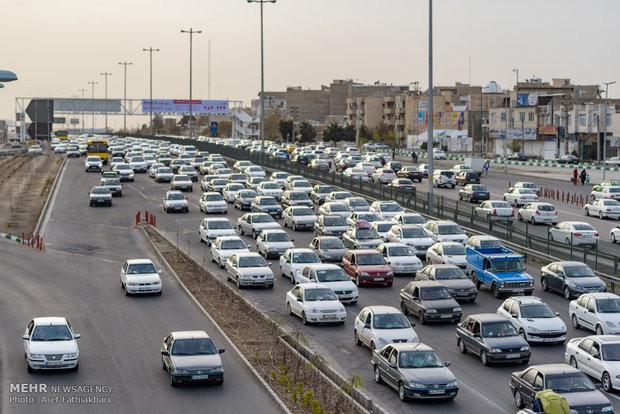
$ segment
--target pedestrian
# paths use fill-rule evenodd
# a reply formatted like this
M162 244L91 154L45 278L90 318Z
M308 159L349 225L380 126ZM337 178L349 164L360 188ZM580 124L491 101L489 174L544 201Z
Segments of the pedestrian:
M579 174L578 169L576 166L573 171L573 180L572 180L574 185L577 185L578 177Z
M585 168L583 168L580 175L581 183L583 185L585 185L587 173Z
M412 151L412 162L415 164L417 164L418 158L417 153L416 155L415 151Z
M489 166L489 161L487 160L484 165L485 172L485 176L488 176L488 172L490 165Z
M393 161L395 158L395 154L396 150L397 149L393 148L392 153L392 157Z

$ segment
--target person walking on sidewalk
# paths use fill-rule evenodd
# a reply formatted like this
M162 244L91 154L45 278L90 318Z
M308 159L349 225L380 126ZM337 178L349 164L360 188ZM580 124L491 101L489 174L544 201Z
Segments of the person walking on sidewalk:
M572 180L574 185L577 185L579 172L577 167L574 167L573 174L573 180Z
M582 185L585 185L587 174L586 170L587 169L583 168L580 174L580 180Z
M412 163L417 164L418 157L416 153L412 149Z
M485 172L485 176L488 176L488 171L490 166L489 165L489 161L487 160L484 165Z

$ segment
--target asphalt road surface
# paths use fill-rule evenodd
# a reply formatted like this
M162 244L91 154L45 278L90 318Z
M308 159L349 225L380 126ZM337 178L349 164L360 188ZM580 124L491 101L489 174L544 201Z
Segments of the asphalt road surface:
M163 296L125 297L119 282L120 267L125 259L145 257L153 259L158 267L164 269L140 231L130 228L136 209L146 206L143 195L128 187L121 198L115 198L113 208L89 208L87 191L100 180L98 173L84 173L82 159L70 159L66 167L45 233L46 253L35 252L9 242L0 241L0 309L2 392L2 413L121 413L204 412L207 406L210 412L235 413L277 413L279 409L230 348L222 356L225 372L225 383L221 386L187 386L171 388L167 373L162 370L159 352L162 340L169 332L177 330L206 330L219 348L226 348L226 343L170 276L163 271ZM76 333L80 333L80 368L78 372L51 372L27 373L21 338L28 320L40 316L66 316ZM11 392L11 385L21 383L55 385L91 385L112 387L110 392L64 393L47 392L23 393ZM81 397L92 396L110 401L94 400L81 404L42 402L42 397L69 398L76 394ZM139 175L138 183L146 179Z
M348 316L345 326L304 326L299 318L287 315L284 301L286 292L292 288L289 279L279 277L278 262L273 260L272 269L277 279L273 290L259 289L245 289L243 294L271 317L280 322L285 329L302 331L310 341L310 347L327 359L332 366L348 378L356 374L363 377L366 390L376 403L394 413L410 412L414 407L417 413L436 413L439 408L458 413L512 413L516 411L508 385L511 372L523 369L524 365L512 365L483 367L478 357L461 354L456 347L455 328L454 324L419 325L415 327L421 341L435 348L442 358L453 362L451 369L460 382L460 392L456 399L450 402L400 402L396 392L384 385L377 385L373 379L369 349L355 346L353 340L353 319L365 305L389 305L398 307L398 292L413 278L409 277L397 277L392 287L361 288L360 300L357 305L347 306ZM165 214L162 208L162 199L170 184L157 184L145 174L137 174L135 183L125 184L123 193L131 194L131 202L127 202L125 196L110 209L87 209L86 191L99 177L95 174L86 176L81 169L74 167L80 160L70 160L67 173L71 175L77 199L84 198L67 212L68 217L81 209L95 214L101 210L109 210L108 216L124 219L133 216L139 210L157 214L157 226L182 248L222 279L226 279L225 271L211 262L206 245L199 242L198 227L205 214L200 212L198 202L201 193L199 184L194 183L194 192L186 194L190 203L190 212L186 214ZM528 271L536 280L535 294L547 302L552 308L560 313L567 325L569 338L590 335L589 331L572 329L568 316L568 302L560 295L541 291L539 281L539 267L529 262ZM564 345L533 346L531 364L563 362ZM462 305L464 315L485 312L495 312L502 300L493 298L488 290L482 289L475 303ZM293 231L287 227L297 247L307 247L313 237L312 232ZM229 205L228 217L234 225L242 213ZM615 393L608 395L613 404L618 404L619 400ZM254 246L250 237L243 236L246 241ZM410 321L417 322L416 318L410 317Z

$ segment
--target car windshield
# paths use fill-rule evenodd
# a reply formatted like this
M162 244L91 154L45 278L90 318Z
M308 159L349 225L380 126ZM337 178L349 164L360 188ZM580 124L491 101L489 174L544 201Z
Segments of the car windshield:
M613 200L609 199L611 200L603 200L603 204L606 206L620 206L620 202L616 201L618 200Z
M413 181L412 181L408 179L397 179L399 180L395 180L391 183L395 184L400 185L413 185Z
M309 198L308 194L304 192L291 192L290 195L290 199L293 200L308 200Z
M603 344L602 347L602 356L603 360L610 361L620 361L620 343L615 343L611 344Z
M229 192L234 192L244 188L242 184L227 184L226 189Z
M344 204L336 203L334 203L329 205L329 208L331 212L345 212L350 211L348 207Z
M451 256L466 255L466 251L464 246L459 244L456 244L452 245L447 245L443 246L443 249L444 255Z
M31 338L32 341L61 341L72 340L73 338L69 329L66 325L39 325L34 328Z
M522 265L520 261L516 260L502 260L498 261L492 261L492 272L521 272L524 270Z
M605 299L599 299L596 301L597 311L600 313L620 313L620 299L616 298L609 298Z
M493 202L489 205L493 208L511 208L510 204L506 202L500 201L496 202Z
M305 181L298 180L293 183L293 187L298 188L306 188L310 187L311 189L311 185L309 182Z
M427 233L421 228L419 227L415 227L411 228L402 228L403 238L423 238L428 237Z
M521 194L535 194L537 193L533 190L525 188L523 188L519 190L520 195Z
M443 367L443 363L439 356L435 353L437 352L430 350L432 351L406 351L400 352L399 357L399 368L438 368Z
M325 217L323 222L324 226L346 226L346 222L344 218L343 218L339 216L337 217Z
M521 318L554 318L558 316L555 313L547 304L543 303L536 303L534 304L522 304L520 308L521 310Z
M375 314L373 317L373 325L374 329L410 329L411 325L404 315L397 313L388 313L386 314Z
M252 221L254 223L262 223L275 222L272 216L268 214L264 213L262 214L258 214L253 216Z
M388 212L398 212L403 211L403 209L399 204L395 203L387 203L381 205L381 211Z
M145 263L141 264L133 264L129 265L127 270L127 274L148 274L157 273L157 271L155 267L152 263Z
M329 249L345 249L345 247L343 243L340 239L336 238L329 238L321 240L320 244L320 248L324 250Z
M172 194L168 194L167 199L170 200L185 200L185 196L183 194L179 193L170 193Z
M359 213L357 217L357 220L367 221L368 222L379 221L379 220L378 216L374 213Z
M442 225L438 226L438 233L441 235L448 235L463 234L463 230L458 225L454 224L455 225Z
M236 240L230 240L222 241L220 249L224 250L247 249L247 247L243 241L242 240L238 240L234 239Z
M310 216L314 215L314 213L312 209L308 208L297 208L292 210L292 215L295 216Z
M116 164L115 168L118 170L127 170L131 169L129 165L125 164Z
M100 157L88 157L87 160L89 162L99 162L101 161Z
M217 354L218 351L210 338L200 338L198 339L183 339L175 340L172 348L171 355L178 356L201 355L210 355Z
M333 190L334 189L330 186L319 186L317 190L317 193L324 194L328 194L332 192Z
M439 268L435 269L435 278L438 280L446 280L463 279L467 279L467 277L462 270L458 268L454 268L450 267L451 268Z
M593 391L596 389L593 383L582 373L577 373L573 374L565 374L561 376L555 376L547 377L546 382L547 383L546 388L552 390L557 393L585 392L589 391Z
M248 257L240 257L239 260L239 267L241 268L260 267L267 267L268 265L264 259L260 256L252 256Z
M207 225L208 230L209 229L233 229L233 227L231 223L227 220L220 220L216 221L209 221Z
M228 181L225 179L215 179L210 181L213 186L224 186L228 184Z
M620 187L611 187L607 190L609 190L609 193L619 193L620 191Z
M476 191L480 192L481 191L487 191L487 188L485 186L481 185L473 185L470 187L472 191Z
M334 293L331 289L327 288L316 288L312 289L306 289L304 292L304 297L305 301L334 301L338 300Z
M264 206L279 205L276 199L271 197L266 197L268 198L263 198L259 199L259 204Z
M349 281L350 279L346 274L343 269L339 268L337 269L322 269L316 271L318 281L321 282Z
M190 177L185 175L181 176L178 175L174 177L175 182L191 182L191 178Z
M390 257L397 257L414 256L414 254L410 247L406 246L396 246L388 248L388 253Z
M373 229L358 229L356 233L356 239L363 240L376 239L380 238L380 237L377 232Z
M293 254L293 262L296 263L321 263L321 261L317 254L313 252L299 252Z
M595 229L590 225L586 223L583 223L579 224L573 224L574 230L579 231L585 230L588 231L595 231Z
M586 265L576 265L570 266L564 265L564 271L566 276L575 278L580 277L595 277L594 273L590 267Z
M350 193L346 192L336 192L338 193L334 193L333 198L337 200L343 200L352 196Z
M266 241L269 242L290 242L291 240L289 236L286 232L276 232L274 233L267 233L266 236Z
M111 185L121 185L119 180L117 179L107 179L104 183L106 186Z
M486 338L505 337L515 336L519 335L512 324L508 321L503 321L499 322L484 323L482 326L482 337Z
M438 287L434 288L429 288L421 289L420 296L420 300L437 300L450 299L451 295L450 294L445 287Z
M537 206L539 211L555 211L555 207L551 205L542 204Z
M110 194L110 190L108 188L104 187L96 187L92 189L91 193L96 194Z
M210 194L206 195L206 201L223 201L224 199L222 195L218 193L219 194Z
M387 263L382 255L377 253L378 254L361 254L357 256L357 264L362 266L369 265L384 265Z
M254 198L258 195L257 194L256 192L252 190L247 190L249 191L241 191L240 193L240 197L243 198Z
M277 183L271 182L265 182L262 186L263 189L274 189L279 190L280 188L280 187Z
M362 198L351 198L353 199L349 199L349 205L355 207L364 206L368 206L368 204L366 200Z

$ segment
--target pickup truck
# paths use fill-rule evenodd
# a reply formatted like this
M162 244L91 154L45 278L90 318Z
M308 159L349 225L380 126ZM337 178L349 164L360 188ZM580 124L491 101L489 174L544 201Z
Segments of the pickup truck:
M534 289L534 281L532 277L525 272L525 268L520 261L525 257L502 246L476 247L469 245L466 248L466 256L467 260L466 271L478 289L483 285L489 287L494 297L498 298L504 295L510 295L521 293L527 295L531 295Z

